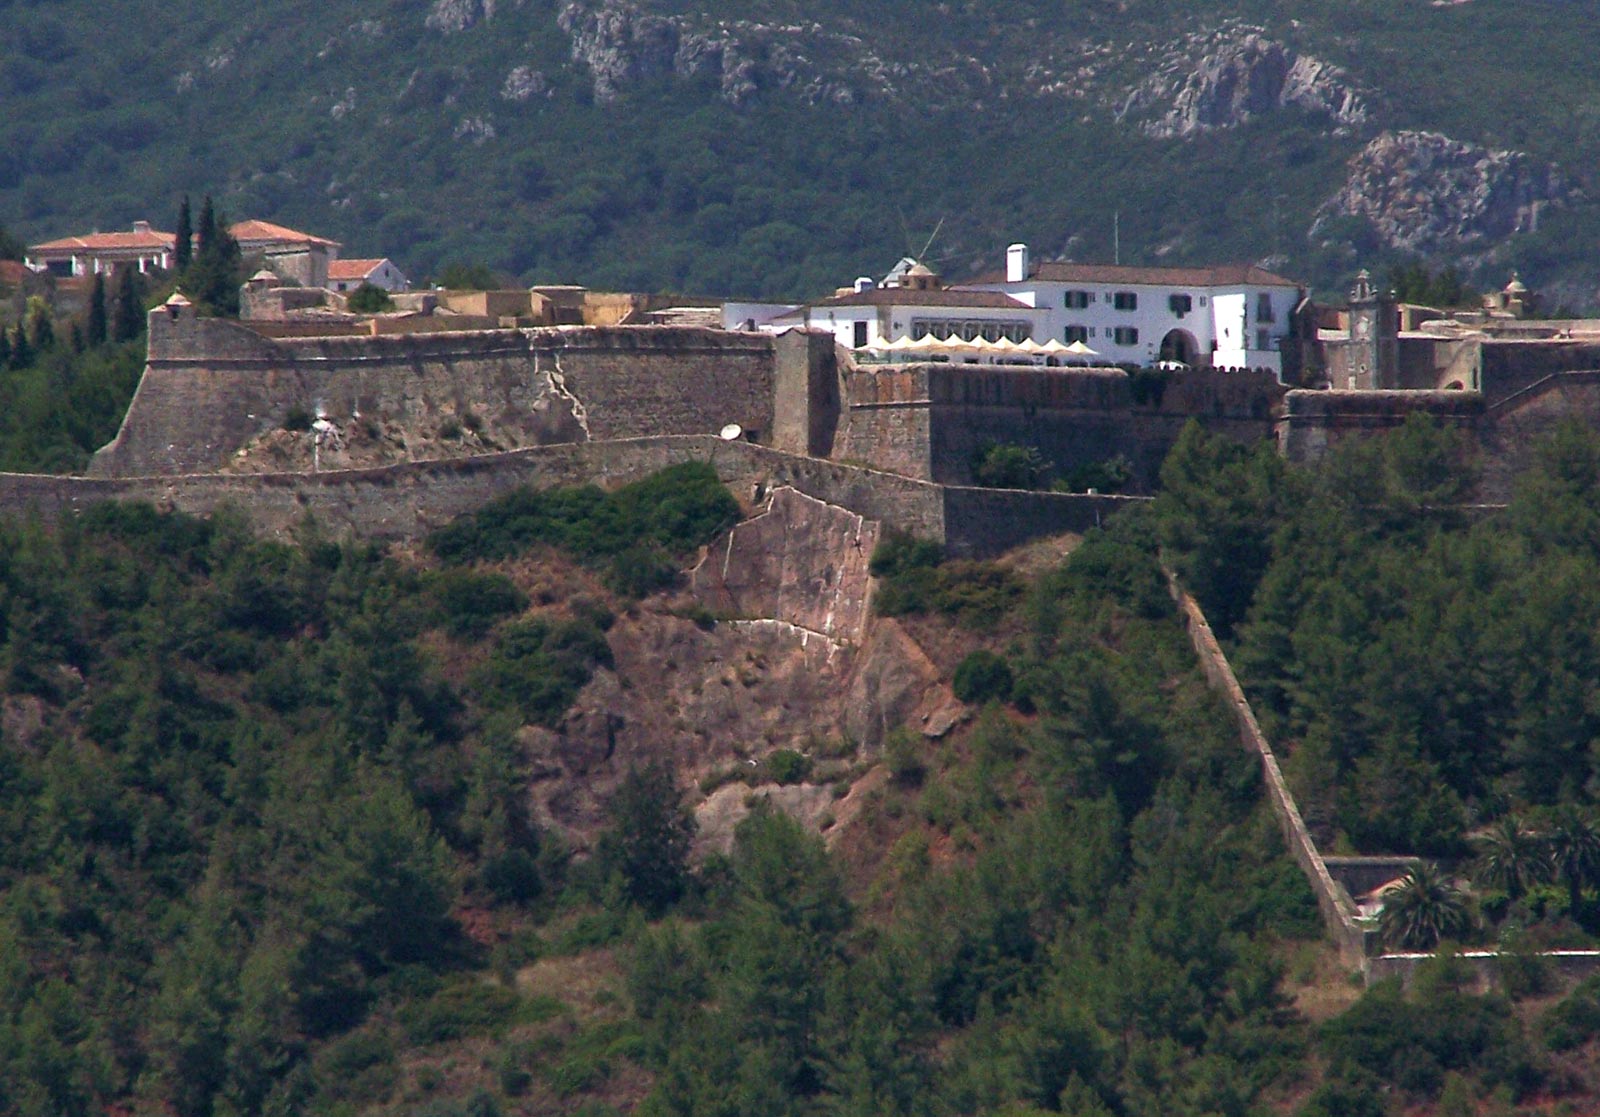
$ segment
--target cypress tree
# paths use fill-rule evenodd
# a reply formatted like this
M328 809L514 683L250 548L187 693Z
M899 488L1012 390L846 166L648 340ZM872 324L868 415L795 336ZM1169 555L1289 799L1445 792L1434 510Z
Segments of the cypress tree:
M23 324L19 322L14 328L12 332L10 362L10 367L14 369L22 369L31 366L33 360L33 356Z
M11 347L8 330L0 329L0 372L10 367Z
M111 330L113 341L122 342L138 337L143 330L144 322L143 310L132 267L126 267L120 270L119 288L112 314Z
M176 271L181 272L189 266L193 257L193 227L189 197L186 193L182 199L179 210L175 235L175 246L174 263Z
M44 304L31 306L27 319L27 327L28 339L35 353L42 353L54 346L55 338L53 323L49 310Z
M218 226L212 199L208 194L203 201L198 227L198 242L195 250L198 257L204 258L212 246L218 230Z
M70 325L69 344L73 353L78 354L83 353L86 347L83 329L77 321L72 321Z
M104 344L108 336L108 322L106 293L103 273L98 272L94 275L87 321L87 344L92 347Z
M180 285L186 294L209 313L221 316L237 317L239 313L239 287L243 280L242 253L236 240L227 230L225 219L216 212L209 195L204 202L200 221L198 247L191 265L185 273Z

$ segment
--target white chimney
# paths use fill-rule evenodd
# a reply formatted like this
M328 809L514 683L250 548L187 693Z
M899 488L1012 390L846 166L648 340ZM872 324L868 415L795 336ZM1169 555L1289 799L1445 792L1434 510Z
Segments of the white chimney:
M136 220L133 224L133 232L137 234L146 234L151 232L151 226L148 220Z
M1017 243L1009 246L1006 255L1007 262L1006 279L1007 283L1019 283L1024 282L1028 279L1029 267L1029 252L1027 244Z
M854 291L857 293L865 292L873 289L875 285L874 281L871 277L863 276L857 278L854 283Z

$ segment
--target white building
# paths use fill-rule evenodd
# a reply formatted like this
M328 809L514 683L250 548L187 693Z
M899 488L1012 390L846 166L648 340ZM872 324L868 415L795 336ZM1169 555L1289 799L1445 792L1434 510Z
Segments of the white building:
M328 262L328 287L337 292L349 292L355 290L365 283L391 293L407 292L411 287L406 276L387 258L377 259L335 259Z
M962 291L1004 293L1038 312L1040 319L1035 341L1083 342L1110 363L1153 364L1164 359L1202 368L1267 368L1281 375L1280 343L1289 335L1292 313L1305 295L1300 285L1254 265L1210 267L1143 267L1030 261L1027 245L1015 244L1008 249L1006 272L961 285Z
M856 350L879 347L904 338L920 341L928 337L997 340L1005 338L1018 342L1035 337L1041 316L1034 307L1000 291L946 289L939 284L938 276L922 265L913 263L907 270L897 268L882 287L863 277L853 288L767 320L759 327L766 330L782 330L799 326L832 332L841 346Z

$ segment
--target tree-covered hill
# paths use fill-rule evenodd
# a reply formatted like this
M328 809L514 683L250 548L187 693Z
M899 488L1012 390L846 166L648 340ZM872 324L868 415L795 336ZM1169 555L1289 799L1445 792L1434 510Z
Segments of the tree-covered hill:
M690 862L692 789L663 757L624 776L588 858L576 858L526 810L539 763L523 727L554 724L589 678L615 670L608 634L638 613L669 615L675 603L652 592L733 510L708 468L681 467L632 489L512 495L435 536L421 555L328 540L309 525L292 544L257 539L232 515L203 521L138 506L100 506L58 529L11 521L0 531L0 1113L225 1115L772 1114L1378 1117L1588 1107L1599 1094L1600 985L1546 997L1532 961L1506 996L1473 997L1447 961L1406 994L1387 986L1359 996L1330 966L1310 895L1261 799L1259 773L1197 669L1155 560L1160 517L1125 517L1037 577L993 565L943 563L930 547L894 539L874 557L888 608L959 660L954 690L982 712L940 743L907 731L850 767L836 794L864 800L827 844L780 812L755 805L724 854ZM772 779L805 779L805 756L767 757ZM558 573L572 562L595 571L579 597Z
M1600 14L1592 0L1538 9L1504 0L1455 4L1074 2L1043 6L1012 0L786 0L689 4L676 0L399 0L379 7L358 3L11 3L0 7L0 223L31 241L149 218L169 229L179 194L213 192L230 216L259 216L340 238L350 255L390 254L415 275L435 274L450 261L482 261L522 279L764 297L813 295L921 249L956 277L996 266L1006 243L1025 239L1043 253L1109 259L1117 214L1125 262L1262 260L1332 291L1358 266L1381 267L1417 256L1463 263L1469 280L1498 285L1512 266L1570 304L1593 304L1600 279L1582 248L1600 227L1590 172L1600 154L1600 85L1580 32Z

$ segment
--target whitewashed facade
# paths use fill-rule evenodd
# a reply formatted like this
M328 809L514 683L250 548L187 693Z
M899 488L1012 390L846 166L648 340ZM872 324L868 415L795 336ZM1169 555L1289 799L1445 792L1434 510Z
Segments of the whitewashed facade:
M1281 375L1280 345L1290 332L1292 314L1305 294L1299 284L1252 265L1215 267L1143 267L1045 262L1032 265L1025 244L1008 248L1006 272L960 286L962 290L1004 293L1035 309L1041 318L1037 341L1083 342L1109 363L1153 364L1167 359L1198 367L1269 369Z

